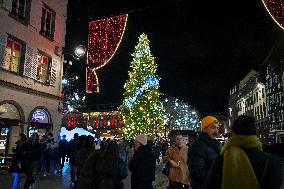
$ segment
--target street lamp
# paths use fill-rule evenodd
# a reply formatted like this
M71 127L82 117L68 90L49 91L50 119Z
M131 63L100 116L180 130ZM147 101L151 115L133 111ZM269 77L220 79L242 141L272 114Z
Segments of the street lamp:
M78 45L80 46L75 47L73 52L71 53L66 52L62 53L65 55L69 55L73 57L74 59L78 60L85 55L86 51L85 47L82 45ZM68 61L64 60L65 63Z
M77 58L78 57L79 58L85 55L86 50L84 46L80 45L76 47L74 51L74 52Z

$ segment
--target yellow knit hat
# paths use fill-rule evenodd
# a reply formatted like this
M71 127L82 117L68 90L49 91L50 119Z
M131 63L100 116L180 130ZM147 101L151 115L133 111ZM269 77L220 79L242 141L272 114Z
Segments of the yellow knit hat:
M212 124L216 123L219 124L218 120L214 117L212 116L206 116L206 117L202 119L201 126L201 130L205 129L207 127Z

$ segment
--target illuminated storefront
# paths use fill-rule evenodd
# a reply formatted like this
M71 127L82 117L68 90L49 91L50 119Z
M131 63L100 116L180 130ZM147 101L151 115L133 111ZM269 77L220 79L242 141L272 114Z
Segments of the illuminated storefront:
M33 133L38 133L40 137L44 135L49 131L51 131L52 127L51 117L50 114L47 109L43 108L39 107L41 108L37 108L32 111L29 117L29 121L28 134L29 138Z
M23 130L23 118L21 108L13 103L14 102L0 102L0 132L1 130L0 137L0 154L3 156L10 154L13 146L18 139L19 134L24 131Z

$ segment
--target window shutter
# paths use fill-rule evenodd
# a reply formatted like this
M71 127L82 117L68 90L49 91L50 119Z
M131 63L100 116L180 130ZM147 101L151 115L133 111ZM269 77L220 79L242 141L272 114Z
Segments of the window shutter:
M26 50L24 70L24 75L30 78L35 79L36 79L37 63L37 50L34 49L28 46L27 46Z
M37 70L37 64L38 54L38 50L33 50L33 58L31 70L31 78L36 80Z
M0 32L0 70L4 63L6 52L6 46L7 38L7 34L1 34Z
M24 75L31 78L32 76L33 59L34 57L33 58L34 51L31 47L27 46L26 51L25 60L24 71Z
M58 61L56 59L52 59L52 63L50 75L50 84L51 86L55 86L56 82L56 76Z

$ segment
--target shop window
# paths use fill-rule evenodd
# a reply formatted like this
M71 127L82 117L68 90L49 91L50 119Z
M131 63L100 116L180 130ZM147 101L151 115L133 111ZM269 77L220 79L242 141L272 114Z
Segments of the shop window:
M52 61L51 57L39 52L38 56L37 57L37 61L36 78L37 80L46 84L49 84L50 74L50 66Z
M56 13L46 5L44 3L44 6L42 8L41 27L40 34L48 38L49 39L53 40L54 39L55 23L55 19Z
M25 45L24 43L17 39L13 37L8 37L7 39L6 46L6 50L5 59L2 68L5 70L10 71L15 73L20 74L21 68L23 66L21 66L24 59Z

